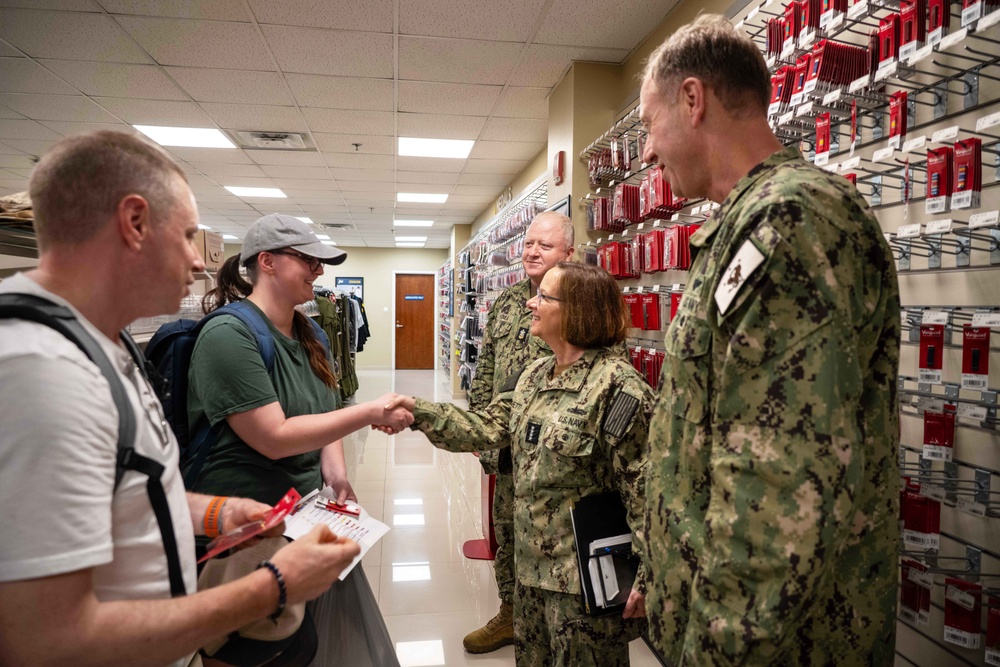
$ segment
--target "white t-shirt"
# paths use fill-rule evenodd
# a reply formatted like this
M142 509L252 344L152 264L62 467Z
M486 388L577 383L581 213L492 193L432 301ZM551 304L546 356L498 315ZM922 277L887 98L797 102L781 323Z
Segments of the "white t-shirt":
M147 476L127 470L117 491L113 494L119 418L106 379L75 345L53 329L32 322L0 319L0 582L31 579L92 568L95 594L99 600L170 598L167 563L159 529L146 491ZM165 465L162 481L167 496L188 594L196 592L193 526L178 465L179 447L168 425L163 422L158 401L125 349L107 338L74 310L75 314L100 345L116 369L132 403L137 423L135 451ZM0 292L30 293L70 306L20 273L0 283Z

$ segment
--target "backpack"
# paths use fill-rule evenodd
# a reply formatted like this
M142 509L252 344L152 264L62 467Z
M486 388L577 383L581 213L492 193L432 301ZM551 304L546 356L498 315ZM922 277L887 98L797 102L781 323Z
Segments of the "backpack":
M174 597L185 595L184 578L169 506L162 483L163 464L136 452L133 446L137 429L136 418L124 387L112 364L98 343L83 326L70 309L39 296L19 293L0 293L0 319L18 319L38 323L57 331L78 347L90 361L96 365L108 383L111 395L118 413L118 434L114 489L117 490L126 471L131 470L148 476L147 491L160 532L165 551L171 593ZM126 331L122 331L119 336L142 374L148 380L146 359Z
M213 426L205 424L192 434L188 420L187 404L188 388L188 371L196 341L203 327L212 319L221 315L232 315L245 324L253 334L268 374L272 374L275 358L275 342L267 323L253 306L241 301L227 304L206 315L199 320L183 319L170 322L159 327L145 348L145 357L154 369L153 386L162 404L166 418L178 441L180 448L180 462L186 488L192 489L198 480L211 448L219 438L226 422L222 420ZM309 319L319 340L329 349L328 337L313 320Z

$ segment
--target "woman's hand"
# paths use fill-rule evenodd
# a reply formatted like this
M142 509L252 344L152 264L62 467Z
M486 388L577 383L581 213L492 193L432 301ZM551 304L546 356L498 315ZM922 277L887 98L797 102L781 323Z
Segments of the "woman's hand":
M402 397L394 393L389 393L371 402L373 412L372 421L372 427L384 433L395 434L410 426L413 422L412 408L406 409L399 400L410 397Z
M633 589L630 592L628 600L622 616L623 619L646 617L645 602L645 595Z

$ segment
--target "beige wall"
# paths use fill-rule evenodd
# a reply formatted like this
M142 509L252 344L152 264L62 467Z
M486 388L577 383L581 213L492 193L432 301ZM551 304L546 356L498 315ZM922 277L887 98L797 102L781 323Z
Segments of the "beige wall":
M508 186L515 197L537 178L546 171L550 162L547 162L548 153L544 148L519 174L513 177ZM471 225L471 236L475 236L482 228L488 222L496 215L495 201L481 211ZM461 246L453 248L453 252L461 251ZM550 194L549 201L554 201Z
M325 273L315 283L321 285L334 288L336 277L363 277L365 304L371 335L363 351L357 355L356 366L363 369L391 369L393 347L394 323L392 319L394 303L394 272L435 273L448 257L448 249L345 248L349 255L343 264L327 268Z

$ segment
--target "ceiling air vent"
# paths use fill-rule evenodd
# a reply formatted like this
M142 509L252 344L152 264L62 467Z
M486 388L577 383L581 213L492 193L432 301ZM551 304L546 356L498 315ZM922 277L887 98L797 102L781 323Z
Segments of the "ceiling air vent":
M235 138L242 148L249 149L275 149L286 150L315 151L315 147L306 133L287 132L241 131L234 131Z
M322 226L329 229L344 230L351 230L355 229L353 224L345 223L323 223Z

